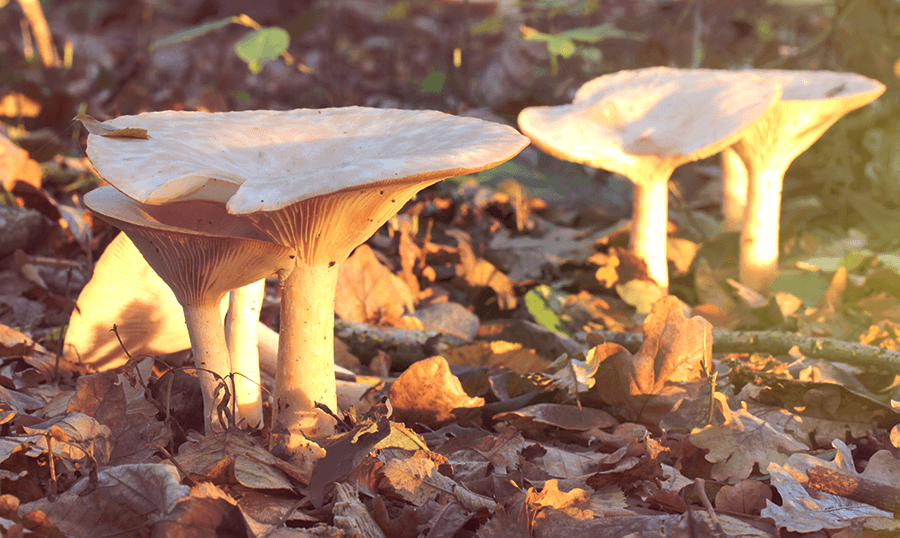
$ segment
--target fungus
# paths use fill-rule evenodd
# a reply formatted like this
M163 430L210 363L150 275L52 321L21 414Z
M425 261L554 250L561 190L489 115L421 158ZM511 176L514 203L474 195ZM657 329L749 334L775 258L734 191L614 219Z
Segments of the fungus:
M102 218L123 230L130 238L152 268L169 286L182 307L204 397L204 420L207 434L224 428L217 408L218 376L227 381L232 368L226 343L220 305L226 293L288 268L291 254L290 249L260 239L261 234L245 218L228 214L221 205L197 200L156 206L135 202L112 187L100 187L85 195L84 204ZM242 416L242 410L238 407L238 421ZM236 397L233 387L229 387L230 393Z
M164 204L191 199L221 203L232 214L246 216L272 242L293 249L293 268L283 280L278 364L275 389L275 433L288 433L287 449L295 449L303 443L302 435L327 435L333 430L333 421L314 404L336 409L333 351L334 294L339 264L420 190L447 177L481 171L509 160L529 143L511 127L470 118L455 117L437 112L375 109L352 107L335 109L217 113L165 112L120 117L103 123L111 129L146 129L148 137L140 140L89 135L87 153L99 174L127 195L146 204Z
M757 78L724 71L693 69L650 68L605 75L588 82L579 89L571 105L525 108L518 117L519 126L537 147L558 158L608 170L625 176L635 184L631 248L647 265L650 277L663 288L668 288L668 273L666 253L666 230L668 215L668 180L675 168L685 163L712 155L729 146L778 99L779 93L777 86Z
M773 282L777 271L781 194L785 172L796 157L807 149L832 125L844 115L871 102L884 92L885 87L882 83L857 74L820 71L748 70L739 73L748 76L757 76L778 84L783 88L781 99L744 133L733 147L746 167L748 175L747 202L741 238L740 257L740 279L742 283L758 291L765 291Z

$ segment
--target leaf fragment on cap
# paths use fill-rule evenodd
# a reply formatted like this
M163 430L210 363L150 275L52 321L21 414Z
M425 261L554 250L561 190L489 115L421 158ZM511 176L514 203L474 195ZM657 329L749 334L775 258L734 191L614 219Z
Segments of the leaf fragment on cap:
M80 114L74 118L82 123L89 133L109 138L149 139L150 137L145 129L131 127L127 128L118 129L105 125L94 118L86 114Z

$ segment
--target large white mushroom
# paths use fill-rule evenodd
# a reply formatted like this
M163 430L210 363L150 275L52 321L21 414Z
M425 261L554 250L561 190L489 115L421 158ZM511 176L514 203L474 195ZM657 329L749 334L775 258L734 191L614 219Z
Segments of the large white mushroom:
M219 377L225 380L232 395L237 396L228 378L233 370L226 342L220 305L226 293L281 271L289 270L292 254L290 249L265 240L247 218L228 214L220 204L196 200L172 203L158 206L138 203L109 186L96 189L85 195L84 202L87 207L128 234L147 262L171 289L182 306L204 397L204 421L207 433L221 430L228 425L221 422L218 408ZM260 418L258 393L252 402L236 401L236 419L252 417L256 427ZM246 410L242 409L245 403L254 407Z
M588 82L579 89L570 105L525 108L519 115L518 122L521 129L537 147L561 159L577 162L621 174L635 184L631 240L631 248L647 265L650 277L665 289L669 286L666 251L666 230L668 215L668 180L675 168L685 163L712 155L729 146L778 99L780 92L778 86L760 78L724 71L657 67L604 75Z
M88 155L101 176L130 197L147 204L166 204L181 200L205 200L223 204L232 215L245 215L270 241L294 249L293 267L283 282L278 367L275 390L275 433L289 433L288 449L302 444L302 435L327 435L334 427L327 415L313 406L317 403L336 409L333 369L333 329L334 295L338 265L422 188L448 177L484 170L510 159L528 144L528 140L508 126L431 111L386 110L351 107L337 109L219 113L165 112L120 117L103 123L105 129L145 129L149 138L110 138L91 134L88 140Z
M740 263L740 279L742 283L758 291L766 291L775 279L779 255L780 208L784 174L795 158L811 146L832 125L844 115L871 102L886 90L882 83L857 74L819 71L748 70L739 73L749 77L759 77L777 84L783 88L781 99L744 133L732 147L746 166L748 177L747 199L741 238Z

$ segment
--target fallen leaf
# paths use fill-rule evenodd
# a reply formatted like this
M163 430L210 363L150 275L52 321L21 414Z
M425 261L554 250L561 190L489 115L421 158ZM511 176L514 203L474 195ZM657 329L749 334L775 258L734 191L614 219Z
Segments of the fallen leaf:
M134 465L120 465L99 471L95 480L85 476L53 502L46 498L21 505L20 512L40 510L68 536L100 536L125 534L133 529L143 527L153 523L155 518L169 514L175 507L177 502L188 494L190 488L180 484L179 472L172 466L165 464L138 464Z
M601 410L586 407L580 408L570 405L544 403L525 407L513 412L500 413L494 416L493 420L507 422L519 429L530 429L545 428L551 426L574 431L584 431L594 428L604 428L613 426L617 423L609 414Z
M719 510L749 515L759 515L760 512L773 497L771 488L764 483L756 480L741 479L736 485L727 485L721 488L715 497L715 508Z
M108 138L143 139L150 139L146 129L130 127L130 128L117 129L109 125L104 125L104 122L100 122L87 114L80 114L73 119L80 121L85 128L90 134L102 136Z
M690 438L691 443L699 448L709 449L704 459L713 463L712 474L714 479L724 481L734 481L746 478L751 474L755 463L761 467L773 464L778 465L783 464L792 453L808 450L807 446L771 424L751 415L745 407L736 411L730 409L724 396L717 392L714 397L725 419L722 425L711 425L691 433Z
M450 373L449 365L443 357L438 356L412 364L392 385L389 396L393 412L392 418L398 421L410 423L420 423L433 428L472 414L484 405L484 398L470 398L463 389L459 379Z
M257 489L293 489L292 484L277 467L278 461L269 451L262 448L250 435L233 428L227 431L204 437L198 443L186 443L181 446L176 457L183 468L192 473L204 476L221 461L229 456L234 458L234 472L236 481L245 487Z
M395 275L379 261L371 247L362 244L340 266L336 293L335 312L341 319L370 324L388 324L395 325L404 314L414 310L415 297L403 279Z
M673 296L669 296L656 303L644 323L644 342L638 353L633 356L623 347L608 343L596 347L594 351L601 361L596 376L596 385L589 391L592 397L610 404L626 404L634 413L634 418L645 424L656 424L683 399L695 399L707 382L707 373L711 365L712 342L711 325L701 317L685 318L682 302Z

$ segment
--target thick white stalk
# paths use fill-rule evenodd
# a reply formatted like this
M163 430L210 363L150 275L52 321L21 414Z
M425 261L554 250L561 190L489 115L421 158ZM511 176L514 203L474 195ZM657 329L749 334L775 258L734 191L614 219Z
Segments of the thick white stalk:
M637 257L645 261L651 278L663 288L668 288L667 244L668 198L667 180L670 174L666 174L662 180L650 180L635 184L630 247Z
M741 230L744 222L744 215L747 202L748 180L748 174L746 166L738 154L731 146L721 151L722 193L723 230L732 232Z
M260 381L260 360L258 344L258 333L259 317L265 293L265 279L256 282L231 291L229 307L225 323L225 334L227 346L231 360L231 370L234 374L234 392L236 407L235 424L245 424L255 428L262 426L262 403Z
M227 425L220 422L217 407L222 400L224 392L220 387L223 380L230 393L234 394L232 384L227 380L231 370L231 363L225 341L224 327L219 302L215 301L207 304L184 306L184 314L203 396L204 406L204 421L206 434L223 431ZM209 372L213 372L222 379L218 379ZM214 396L218 391L219 397Z
M771 169L764 169L757 172L751 169L750 174L745 220L741 235L739 276L742 283L759 292L767 291L776 277L779 255L780 210L784 172L787 167L779 167Z
M333 434L334 420L322 411L315 408L315 403L321 403L337 414L337 405L333 358L334 306L338 269L338 264L333 262L314 265L298 264L283 282L278 360L275 383L275 406L274 431L287 431L292 439L287 448L294 448L302 438L295 433L313 437Z

